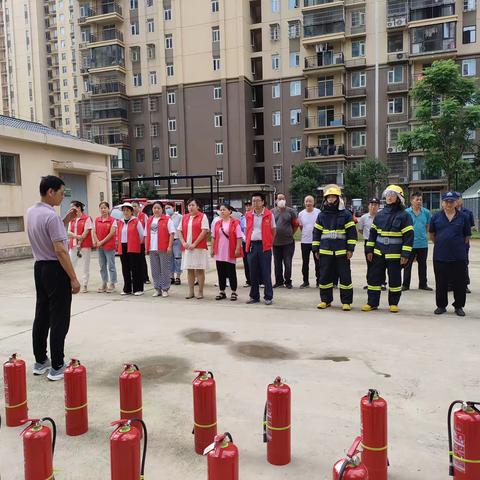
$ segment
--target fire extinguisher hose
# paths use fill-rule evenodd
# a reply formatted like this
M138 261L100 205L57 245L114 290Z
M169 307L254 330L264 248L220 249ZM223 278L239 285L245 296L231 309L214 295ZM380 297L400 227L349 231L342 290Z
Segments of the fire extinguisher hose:
M267 443L268 442L267 429L267 403L265 403L263 419L263 443Z
M140 480L144 480L144 474L146 458L147 450L148 439L147 428L145 423L142 419L138 419L136 418L131 420L131 422L138 422L142 424L144 442L142 455Z
M52 457L53 457L55 449L56 442L57 430L55 422L52 418L49 417L45 417L41 419L42 423L43 421L47 421L51 424L52 428Z
M339 472L338 480L343 480L343 477L347 467L351 461L351 459L350 458L346 458Z

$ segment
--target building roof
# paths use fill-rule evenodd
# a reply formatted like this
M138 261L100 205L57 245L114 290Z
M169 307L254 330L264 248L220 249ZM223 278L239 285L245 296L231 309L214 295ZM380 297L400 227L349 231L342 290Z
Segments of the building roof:
M480 180L478 180L478 181L462 193L462 197L465 199L466 198L475 198L479 197L480 191Z

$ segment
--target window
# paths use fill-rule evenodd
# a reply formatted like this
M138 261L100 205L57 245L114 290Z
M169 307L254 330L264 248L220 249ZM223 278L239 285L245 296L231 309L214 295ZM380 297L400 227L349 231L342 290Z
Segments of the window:
M273 181L277 182L281 182L282 180L282 166L273 166Z
M64 92L63 95L64 100L68 100L69 96L68 92Z
M172 19L172 12L171 8L165 8L164 11L164 20L167 21L171 21Z
M279 139L274 139L272 144L272 148L273 154L279 154L281 151L281 140Z
M157 97L149 97L149 111L152 112L157 111Z
M69 80L65 79L63 81L63 86L66 87L68 86L68 81Z
M398 83L402 83L403 81L403 67L401 66L396 66L394 67L388 71L388 82L389 84Z
M152 157L154 161L156 161L160 160L160 151L159 147L153 147L152 150Z
M167 77L171 77L174 76L174 65L170 63L166 65L166 73Z
M178 179L174 178L172 178L170 181L171 185L177 185L178 183ZM170 171L170 176L173 177L179 176L178 175L178 171Z
M280 96L280 84L278 83L272 85L272 98L279 98Z
M159 124L157 123L152 123L150 129L150 136L153 137L158 137L159 133Z
M20 232L24 231L24 222L23 217L0 217L0 233L5 233Z
M300 152L301 148L301 137L295 137L291 138L291 152L295 153L296 152Z
M130 9L135 10L133 9L138 9L138 0L130 0Z
M218 178L219 183L223 183L224 181L224 170L222 169L216 169L216 174Z
M403 32L393 32L395 33L390 33L388 34L387 45L387 49L388 53L402 52L404 51L403 44Z
M15 155L6 153L0 153L0 184L11 184L20 185L19 157Z
M144 125L135 125L134 130L135 139L136 138L143 138L144 136Z
M366 131L360 130L362 131L356 131L352 132L351 139L351 144L352 148L357 148L366 147Z
M165 49L173 49L173 36L172 34L169 34L165 35Z
M274 111L272 114L272 126L280 126L281 122L281 116L280 111Z
M291 110L290 111L290 124L292 125L296 125L300 124L301 109L293 109Z
M288 35L289 39L293 39L300 38L301 27L300 22L300 21L289 21L288 24Z
M278 41L280 38L280 25L277 23L273 23L275 24L270 24L270 37L272 41Z
M149 33L154 33L155 30L154 19L147 19L147 29Z
M366 116L366 103L365 101L361 101L359 102L352 102L351 107L351 117L354 118L361 118Z
M142 80L141 73L135 73L137 74L133 74L133 85L134 87L138 87L142 85Z
M271 57L272 69L275 70L279 70L280 66L280 55L276 54L272 54Z
M290 52L289 59L289 63L290 67L294 68L300 66L300 53L298 52Z
M167 104L170 105L174 105L176 102L176 92L167 92Z
M215 154L218 155L223 155L224 151L224 147L223 142L215 142Z
M358 88L365 87L366 85L366 72L364 71L353 71L351 75L351 87L354 88Z
M139 35L140 31L139 30L139 22L137 21L131 23L131 34L134 35Z
M133 100L132 105L132 112L135 113L141 113L142 111L142 100L140 99L136 99L138 100Z
M136 149L136 162L139 163L143 163L145 159L145 153L144 149Z
M280 12L280 0L271 0L271 9L272 13L276 13Z
M69 113L69 105L65 105L64 107L64 111L65 113Z
M146 6L148 7L152 7L154 3L154 0L146 0Z
M157 83L157 76L156 71L151 71L149 74L149 78L151 86L152 85L156 85Z
M365 26L365 11L359 10L355 11L352 11L351 22L351 27L358 27Z
M476 26L468 26L463 28L463 44L468 44L477 42L476 41Z
M213 70L216 71L220 70L220 58L218 57L213 57Z
M151 59L155 59L155 45L153 44L147 44L147 58L151 60Z
M68 67L64 66L62 68L62 73L65 74L67 73L67 68Z
M396 146L398 141L401 133L409 131L409 127L406 125L398 126L388 125L387 140L388 152L392 151L397 152L401 151L400 147Z
M169 157L172 158L177 158L177 145L169 145Z
M168 121L168 131L171 132L176 131L176 119L174 118L169 118Z
M216 100L218 100L222 98L222 87L218 86L213 88L213 98Z
M212 13L216 13L219 12L219 1L217 0L211 0L211 9Z
M131 59L132 63L138 63L140 60L140 47L133 47L130 49Z
M290 84L290 96L297 96L301 95L301 81L291 81Z
M476 59L467 59L462 61L462 75L465 76L475 76L476 74Z
M216 27L212 27L212 42L215 43L220 42L220 30L218 26L214 26Z
M365 40L359 40L355 41L352 41L352 57L360 57L365 56Z
M476 0L464 0L463 3L463 11L465 12L472 11L476 10Z
M214 117L214 127L218 128L223 126L223 118L222 114L215 114Z
M288 0L288 8L291 9L299 8L300 4L300 0Z
M402 114L404 111L404 98L402 97L396 97L388 100L388 114Z

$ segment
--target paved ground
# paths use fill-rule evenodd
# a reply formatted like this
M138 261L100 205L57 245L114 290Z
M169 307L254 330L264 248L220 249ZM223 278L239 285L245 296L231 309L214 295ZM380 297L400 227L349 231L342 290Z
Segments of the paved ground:
M144 416L151 432L146 479L206 479L206 460L193 453L191 382L194 368L214 370L217 380L219 430L231 432L241 452L241 479L330 479L332 464L341 457L359 431L358 401L368 388L377 387L389 402L390 480L439 480L448 478L447 462L446 411L452 399L479 399L479 372L480 242L474 243L471 254L472 295L468 295L467 318L461 319L451 314L433 317L434 293L412 290L402 297L400 314L393 315L384 310L367 314L359 311L365 299L363 255L357 251L353 263L355 292L354 311L344 314L337 306L324 312L316 311L317 290L276 290L274 306L246 306L247 289L241 289L238 303L213 301L215 273L209 273L205 300L184 300L185 287L176 287L170 299L152 298L151 291L139 298L92 293L78 295L74 298L72 323L67 344L67 355L79 357L88 367L90 431L79 439L64 436L63 382L51 383L45 378L28 375L30 416L53 416L58 422L60 431L55 460L58 480L105 480L109 478L109 422L118 418L117 381L124 361L136 361L144 373ZM20 352L32 367L31 328L34 300L32 261L25 260L0 265L0 358L5 359L11 352ZM266 463L261 427L266 385L278 374L287 379L293 390L292 434L293 461L288 467L273 467ZM3 480L23 479L20 427L0 430L0 473ZM91 289L94 293L100 281L94 258ZM297 248L295 286L300 284L300 261Z

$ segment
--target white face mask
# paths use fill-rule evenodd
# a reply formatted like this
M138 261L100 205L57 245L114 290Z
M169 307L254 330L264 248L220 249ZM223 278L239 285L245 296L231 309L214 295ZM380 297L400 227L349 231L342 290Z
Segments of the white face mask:
M278 200L277 202L277 206L280 208L285 208L286 204L286 200L281 199L283 200Z

